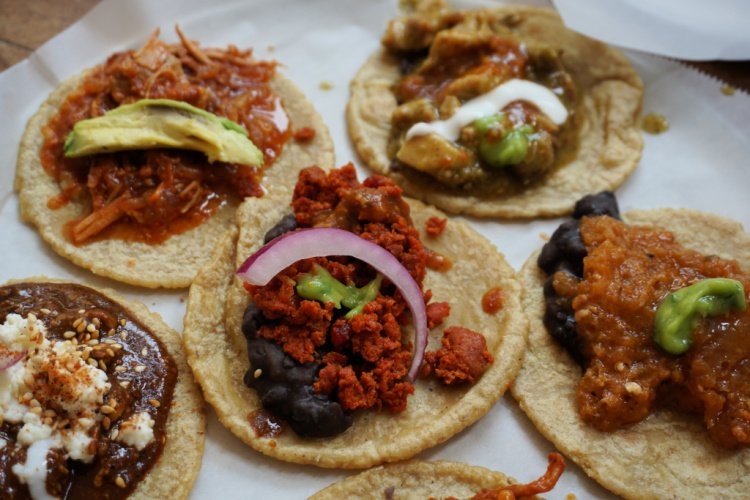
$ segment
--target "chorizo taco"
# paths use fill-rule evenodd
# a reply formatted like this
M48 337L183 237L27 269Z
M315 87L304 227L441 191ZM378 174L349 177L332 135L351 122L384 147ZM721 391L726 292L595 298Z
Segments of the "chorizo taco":
M454 462L442 461L429 462L421 461L414 461L377 467L347 478L332 485L311 496L310 500L332 500L344 498L353 498L378 500L384 498L392 500L401 499L425 500L431 498L484 500L514 500L518 498L538 498L534 495L548 492L554 488L565 467L564 461L561 455L554 453L549 455L550 463L546 472L542 477L528 484L519 484L513 479L504 474L481 467Z
M358 468L404 459L447 439L483 416L510 384L519 366L525 342L526 322L520 311L519 288L514 272L494 246L461 221L447 221L441 212L404 197L392 180L376 175L360 183L352 164L327 174L317 167L302 170L292 200L278 196L246 200L238 212L238 229L225 236L191 287L183 335L190 366L222 423L253 449L282 460L325 467ZM268 243L261 249L263 233Z
M611 192L585 198L577 204L573 219L561 225L541 251L528 260L521 271L525 290L523 303L530 320L529 346L512 392L522 408L542 434L604 487L627 498L746 497L750 467L747 367L750 359L747 300L750 287L750 237L737 222L697 211L665 209L628 212L621 221Z
M276 62L255 60L250 50L201 48L178 31L182 43L166 44L154 34L142 48L114 54L102 64L60 84L28 123L19 150L15 187L19 194L22 219L33 224L55 251L76 264L113 279L145 287L188 287L199 267L209 259L208 249L227 229L242 198L263 195L264 191L290 191L299 168L310 165L333 166L333 145L326 127L313 107L297 87L277 71Z
M45 278L33 278L0 285L0 444L0 488L9 498L186 498L200 469L205 429L202 397L186 362L178 334L141 303L125 299L112 292Z
M619 186L635 168L641 156L642 140L637 124L643 93L642 81L622 52L566 29L554 10L521 6L508 6L472 11L452 11L443 0L418 1L413 12L390 22L382 40L382 47L367 60L352 81L347 113L349 132L358 154L373 171L395 178L407 194L450 212L485 217L525 218L569 214L576 200L586 194Z

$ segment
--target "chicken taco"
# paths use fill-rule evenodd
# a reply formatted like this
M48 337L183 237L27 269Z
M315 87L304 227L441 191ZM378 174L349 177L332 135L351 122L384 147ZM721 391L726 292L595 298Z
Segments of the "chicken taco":
M15 187L19 194L22 219L31 222L57 253L94 272L131 284L149 287L187 287L200 266L208 260L208 249L225 232L241 199L276 190L290 192L300 167L310 165L333 166L333 147L329 134L319 115L297 87L278 72L276 62L255 60L250 50L202 48L178 31L182 43L166 44L154 34L142 48L113 54L106 62L60 84L28 123L19 150Z
M561 225L541 251L528 260L521 273L525 291L523 302L530 320L529 348L512 391L520 405L541 433L603 486L626 498L745 497L750 479L750 427L748 369L750 358L748 296L750 289L750 238L739 224L717 216L690 210L664 209L628 212L622 220L611 192L585 198L576 205L573 219Z
M415 461L377 467L342 480L311 496L309 500L321 500L351 498L379 500L384 498L390 500L404 499L425 500L433 498L448 499L493 500L508 500L538 498L534 495L548 492L554 488L565 467L564 460L558 453L549 454L550 463L545 475L528 484L519 484L504 474L481 467L454 462L442 461L431 462Z
M8 498L187 498L201 464L205 426L202 397L185 360L178 334L140 303L127 300L111 292L44 278L34 278L0 285L0 445L0 489Z
M642 81L621 52L566 29L558 15L552 10L520 6L507 6L475 11L453 11L441 0L417 1L414 12L391 21L382 40L382 47L367 60L352 81L347 113L349 133L359 154L373 171L396 178L406 193L452 213L462 213L483 217L532 217L560 215L571 211L576 200L587 193L618 187L634 169L641 156L642 140L637 124L643 93Z
M326 467L359 468L404 459L445 440L480 418L505 391L518 369L525 343L526 323L520 311L519 288L514 272L493 245L460 221L447 221L439 211L403 197L391 179L375 175L360 183L352 164L327 174L317 167L302 170L291 201L278 195L245 201L238 213L238 228L225 237L191 286L183 336L191 368L222 423L253 448L277 459Z

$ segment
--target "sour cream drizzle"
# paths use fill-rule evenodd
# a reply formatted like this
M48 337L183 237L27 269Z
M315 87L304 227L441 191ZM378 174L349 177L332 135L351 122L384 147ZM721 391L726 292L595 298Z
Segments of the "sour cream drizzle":
M431 133L435 133L452 141L458 139L461 129L476 119L496 113L511 102L522 100L533 104L544 113L557 125L564 123L568 115L567 110L558 97L546 87L527 80L517 79L512 79L494 88L489 92L468 101L458 108L454 115L446 120L437 120L429 123L423 122L416 123L407 131L406 138L408 140L416 136L427 135Z

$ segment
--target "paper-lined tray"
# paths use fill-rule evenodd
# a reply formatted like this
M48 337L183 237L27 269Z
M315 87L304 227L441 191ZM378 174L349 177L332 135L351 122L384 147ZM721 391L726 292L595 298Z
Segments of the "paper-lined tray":
M0 225L4 234L0 280L41 274L107 286L144 302L180 332L187 291L148 291L106 280L78 268L53 253L32 228L21 223L12 184L17 146L26 121L57 83L105 59L111 52L140 46L153 29L160 26L164 39L176 41L173 25L178 22L185 33L206 47L232 45L254 48L257 58L274 58L283 64L281 71L294 80L323 115L335 143L338 166L357 158L347 137L344 116L349 81L365 58L376 48L387 20L397 14L396 1L298 0L260 0L252 2L212 2L211 6L197 0L160 2L106 0L74 26L44 46L28 60L0 75L2 138L0 152ZM645 147L640 167L618 191L621 208L686 207L710 211L735 219L750 227L750 204L746 203L750 182L750 134L745 123L750 113L750 97L740 94L724 96L721 83L667 60L632 52L627 53L646 85L643 113L656 112L666 116L671 127L664 135L645 135ZM290 465L256 454L224 429L210 413L203 467L193 492L193 498L303 498L351 472ZM455 460L499 470L524 481L537 477L546 467L546 454L554 449L532 426L510 397L505 398L474 426L440 446L422 453L418 458ZM471 220L507 257L516 270L541 243L540 233L551 234L559 220L541 220L525 223ZM550 498L606 496L606 492L571 464ZM331 83L333 88L325 91L322 82Z

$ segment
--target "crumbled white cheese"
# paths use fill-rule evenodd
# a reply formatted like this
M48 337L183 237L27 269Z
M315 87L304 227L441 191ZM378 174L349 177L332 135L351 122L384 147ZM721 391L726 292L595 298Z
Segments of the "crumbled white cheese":
M154 422L149 413L145 412L140 412L134 414L131 418L121 424L119 428L119 433L117 436L117 440L134 447L140 451L154 440L153 428Z
M47 340L44 324L32 317L23 318L16 314L9 314L0 328L0 350L8 353L30 351L22 360L0 371L0 416L5 421L23 424L16 437L17 444L28 447L26 462L13 465L12 469L22 483L27 484L33 498L52 498L46 491L47 454L51 448L61 448L68 458L88 463L94 459L92 441L95 428L103 417L98 410L110 388L106 373L83 360L82 353L71 341ZM69 424L66 428L58 428L57 419L66 419ZM43 414L46 409L54 410L53 415Z

